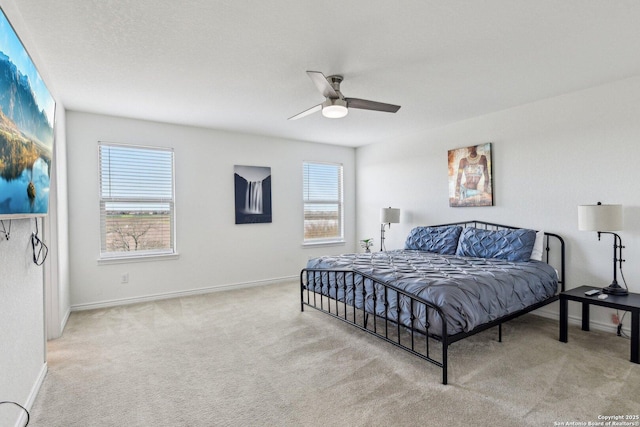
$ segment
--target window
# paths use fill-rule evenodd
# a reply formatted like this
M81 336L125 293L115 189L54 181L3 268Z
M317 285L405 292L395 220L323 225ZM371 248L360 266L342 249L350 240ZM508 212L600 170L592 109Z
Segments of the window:
M338 164L303 162L303 190L304 212L304 243L319 243L343 241L343 166Z
M99 147L100 179L100 196L101 258L125 258L171 254L175 254L174 181L174 154L172 149L149 147L129 146L100 142Z

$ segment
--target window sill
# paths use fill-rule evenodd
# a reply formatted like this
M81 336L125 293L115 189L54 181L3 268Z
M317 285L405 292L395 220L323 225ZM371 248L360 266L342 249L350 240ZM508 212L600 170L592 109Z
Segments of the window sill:
M97 261L98 265L106 265L115 264L132 263L154 261L160 261L180 259L178 253L173 254L160 254L148 255L108 257L103 258L99 258Z
M307 242L303 242L302 247L305 248L319 247L330 246L343 246L347 243L343 240L333 240L329 241Z

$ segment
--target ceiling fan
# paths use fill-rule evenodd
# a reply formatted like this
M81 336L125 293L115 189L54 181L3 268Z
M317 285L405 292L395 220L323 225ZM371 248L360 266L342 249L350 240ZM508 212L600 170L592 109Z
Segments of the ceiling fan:
M324 117L333 118L340 118L346 116L348 112L348 108L353 108L395 113L400 109L401 106L355 98L348 98L344 97L340 90L340 84L344 77L337 75L332 75L326 78L321 72L313 71L307 71L308 75L314 83L321 94L326 98L324 102L291 117L287 120L296 120L321 110Z

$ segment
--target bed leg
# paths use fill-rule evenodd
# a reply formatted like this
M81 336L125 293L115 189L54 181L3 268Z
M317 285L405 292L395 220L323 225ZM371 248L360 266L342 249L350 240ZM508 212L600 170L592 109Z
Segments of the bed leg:
M443 376L442 383L443 385L447 385L448 378L447 363L447 358L448 344L445 339L442 343L442 348L443 352L442 357L442 365Z
M498 326L499 332L499 342L502 342L502 324L501 322Z
M301 312L304 312L304 300L305 282L303 278L304 270L302 273L301 271L300 284L300 290L301 302L300 300L301 308ZM307 276L307 284L308 282L308 274Z
M363 325L365 329L367 328L368 320L368 313L365 312L364 315L364 325Z

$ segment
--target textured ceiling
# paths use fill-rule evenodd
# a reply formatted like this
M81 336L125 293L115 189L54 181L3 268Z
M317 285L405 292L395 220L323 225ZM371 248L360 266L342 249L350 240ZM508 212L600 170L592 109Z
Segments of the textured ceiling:
M640 74L640 2L633 0L552 0L420 1L358 0L343 1L173 0L14 0L52 91L67 109L349 146L392 140L473 117ZM327 119L318 113L293 122L287 118L324 100L304 71L310 70L343 75L342 92L349 96L402 105L397 114L352 109L345 119Z

